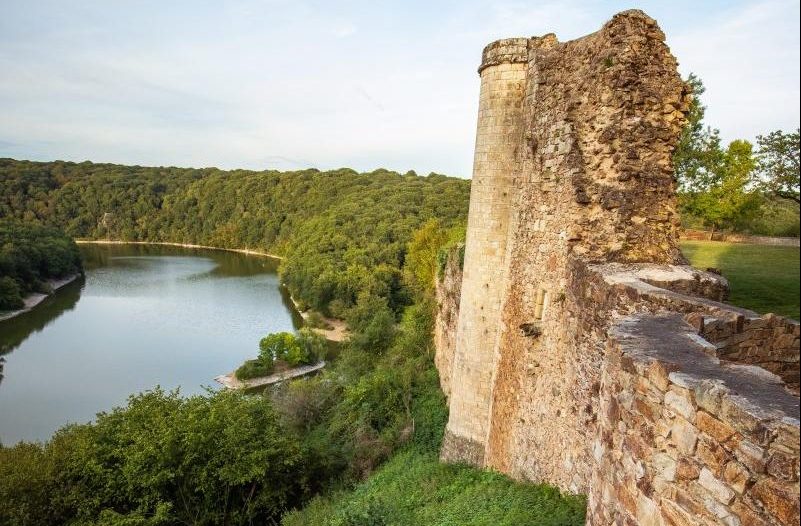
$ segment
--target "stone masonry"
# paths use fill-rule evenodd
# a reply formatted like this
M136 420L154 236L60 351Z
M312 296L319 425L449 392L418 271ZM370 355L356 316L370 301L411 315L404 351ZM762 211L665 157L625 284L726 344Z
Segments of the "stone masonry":
M549 482L568 492L588 494L588 524L796 524L798 519L799 323L773 315L763 316L724 304L728 285L723 277L687 267L678 247L678 227L671 157L683 125L690 97L657 24L640 11L621 12L594 34L562 44L552 35L501 40L487 46L482 57L479 117L463 276L450 264L438 289L439 307L436 326L437 364L451 410L442 449L442 459L493 468L521 479Z

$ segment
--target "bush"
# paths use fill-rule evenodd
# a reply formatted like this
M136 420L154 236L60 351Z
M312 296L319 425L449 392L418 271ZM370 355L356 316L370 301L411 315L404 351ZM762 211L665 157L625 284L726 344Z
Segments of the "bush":
M186 398L157 390L130 397L126 407L100 414L95 424L63 427L47 444L20 444L12 448L0 448L0 524L38 525L43 524L194 524L199 525L273 523L286 509L299 505L306 496L309 482L297 436L283 426L268 400L230 391Z
M258 359L248 360L235 371L236 378L240 380L247 380L271 375L274 369L274 365L272 361L261 358Z
M2 276L0 279L0 310L13 310L22 308L24 304L20 288L16 281L9 276Z

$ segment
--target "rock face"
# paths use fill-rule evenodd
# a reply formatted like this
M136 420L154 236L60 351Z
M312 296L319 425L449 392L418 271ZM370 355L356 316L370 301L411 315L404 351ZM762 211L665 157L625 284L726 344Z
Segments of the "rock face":
M460 286L453 273L440 283L437 328L437 363L451 409L442 451L443 459L490 467L520 478L550 482L569 492L589 494L589 523L685 524L699 524L782 524L798 515L798 443L785 438L771 451L778 436L798 436L799 324L779 317L765 317L717 303L726 297L727 284L721 277L686 267L677 244L677 218L671 159L690 99L658 25L640 11L617 14L599 32L562 44L553 35L502 40L485 47L480 68L481 94L463 277ZM715 398L715 410L704 409L699 399Z

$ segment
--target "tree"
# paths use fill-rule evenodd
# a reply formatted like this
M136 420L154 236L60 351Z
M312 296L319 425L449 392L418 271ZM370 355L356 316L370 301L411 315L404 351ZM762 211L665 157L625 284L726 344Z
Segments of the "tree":
M703 219L704 223L713 230L745 223L759 211L761 201L759 193L750 189L756 164L753 154L753 147L748 141L736 140L731 142L717 164L710 167L709 173L705 175L703 191L689 192L682 196L682 204L684 209Z
M438 268L438 253L447 240L447 232L443 230L439 221L433 219L426 222L421 228L414 232L408 246L407 255L404 268L404 279L419 296L432 292Z
M687 124L684 129L673 157L675 174L678 186L679 192L697 192L707 190L713 181L715 168L722 162L723 154L718 130L705 125L703 121L706 108L701 101L701 95L706 91L700 78L691 73L686 81L693 94L693 99L690 105L687 117Z
M801 171L799 167L799 128L793 133L785 133L779 130L771 132L766 136L758 135L757 167L760 178L760 185L763 190L778 197L800 203L799 194L799 179Z
M298 436L284 426L268 400L230 391L186 398L156 390L130 397L126 407L99 414L94 424L66 426L45 444L20 444L10 448L0 448L0 524L40 525L51 524L159 525L192 524L197 526L275 524L285 510L301 504L310 484Z

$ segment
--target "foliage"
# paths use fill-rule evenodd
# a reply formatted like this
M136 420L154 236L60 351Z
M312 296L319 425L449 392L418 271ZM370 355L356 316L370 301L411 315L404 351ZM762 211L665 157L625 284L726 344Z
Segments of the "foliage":
M46 281L55 278L60 278L80 272L82 268L78 249L74 242L57 229L27 224L12 220L0 220L0 311L21 308L24 297L33 292L48 292Z
M757 155L759 172L761 185L765 191L781 198L793 201L797 204L801 203L799 194L801 171L799 164L799 158L801 147L801 142L799 138L799 128L795 132L785 133L779 130L774 131L765 136L761 135L757 137L758 150Z
M246 380L263 377L272 374L274 367L274 363L272 359L267 357L263 358L259 358L245 361L234 373L237 379L242 380Z
M798 206L798 133L773 132L767 136L758 136L759 150L754 154L751 144L743 140L732 141L726 148L722 148L719 131L704 124L705 107L700 100L705 88L700 79L691 73L686 81L695 96L689 107L688 120L673 158L683 224L687 227L721 229L767 235L797 235L799 211ZM776 195L794 201L796 207L790 208L775 204Z
M718 130L705 125L703 121L706 109L701 100L701 96L706 91L700 78L691 73L686 80L693 96L687 115L687 123L681 135L680 140L673 157L674 166L679 192L693 192L704 191L709 185L714 173L715 168L720 162L722 155Z
M710 171L705 174L703 182L695 181L697 190L689 191L680 196L680 203L685 211L702 218L706 226L719 229L727 225L747 225L760 210L761 195L749 189L756 163L753 157L751 144L746 141L736 140L731 143L725 152L720 153Z
M328 347L325 338L308 328L302 328L297 336L287 332L273 333L261 339L259 345L260 351L257 359L248 360L236 370L235 375L240 381L270 375L273 371L276 362L280 362L289 366L294 367L316 363L325 357Z
M447 240L447 234L441 227L440 223L436 220L430 220L415 232L410 241L404 275L405 280L418 295L431 289L437 275L439 266L438 255L440 250Z
M466 218L470 181L431 174L426 177L379 170L364 175L348 169L323 172L314 169L292 172L145 167L104 164L55 162L45 163L0 159L0 216L59 227L72 237L192 243L229 248L251 248L285 256L280 272L293 297L320 312L344 317L363 295L383 297L395 315L411 302L400 276L408 242L413 232L428 219L437 219L447 227Z
M293 367L301 365L316 363L325 356L326 346L325 339L310 329L305 328L300 330L297 336L286 332L274 333L262 338L259 344L260 350L259 359L262 363L271 365L275 361L281 361Z
M308 483L297 438L280 423L268 400L227 392L185 398L158 390L130 397L126 407L99 414L95 424L66 426L44 445L22 443L10 448L0 448L0 524L30 525L75 523L86 524L194 524L198 525L263 523L278 518L285 509L297 505L306 494Z
M352 491L314 499L305 509L289 513L282 521L282 526L297 526L313 524L323 526L391 525L395 526L438 525L491 526L543 525L584 525L586 504L583 498L559 494L558 490L547 486L515 482L502 475L465 466L438 463L437 453L426 453L410 449L397 455L369 479Z

